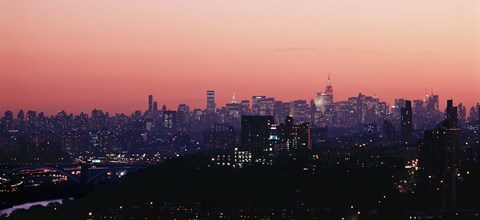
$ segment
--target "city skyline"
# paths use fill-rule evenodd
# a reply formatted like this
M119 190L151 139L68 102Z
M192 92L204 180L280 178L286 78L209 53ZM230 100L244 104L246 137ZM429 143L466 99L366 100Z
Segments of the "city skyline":
M142 111L150 111L154 104L158 104L158 109L161 109L163 105L167 106L167 110L176 110L179 105L185 104L191 108L189 109L197 109L206 110L207 108L208 99L205 95L205 92L211 91L215 91L216 94L214 100L217 109L224 107L229 103L232 103L232 96L235 96L236 102L239 103L244 100L252 101L252 97L257 96L262 96L275 98L275 100L285 102L293 102L297 100L304 100L308 103L312 100L316 100L315 95L308 99L309 98L299 98L288 100L281 99L273 95L263 94L254 94L246 97L241 95L239 99L238 93L234 90L230 92L228 97L224 97L229 94L223 94L216 92L216 90L209 89L202 91L202 97L195 101L196 105L192 105L188 102L177 101L171 102L174 105L169 105L161 101L163 97L153 94L147 94L135 101L139 105L133 108L129 111L124 111L112 110L107 106L104 108L92 106L92 108L84 107L85 110L68 110L68 107L63 107L56 109L46 110L47 108L41 109L43 108L5 108L2 112L8 111L17 112L21 110L26 111L32 110L35 111L42 112L46 115L54 115L62 111L77 114L84 113L89 114L92 110L96 109L115 114L129 114L139 110ZM421 97L410 98L404 97L397 97L390 101L383 99L381 95L364 93L360 92L349 96L343 96L346 98L338 98L338 90L334 91L335 98L334 103L341 101L346 101L351 97L356 97L360 94L374 97L379 99L379 100L387 103L389 108L393 107L396 99L401 99L413 101L414 100L421 100L425 101L428 96L435 95L439 95L439 109L443 112L447 105L442 102L453 98L442 98L442 96L434 92L434 89L429 90ZM475 107L479 102L473 102L472 105L467 105L460 101L456 100L458 104L461 104L468 108ZM320 89L316 92L321 95L324 91ZM148 102L145 101L145 97L148 97ZM325 87L330 84L325 83ZM467 116L469 116L468 111L467 112ZM153 97L155 101L153 102Z
M480 213L480 19L480 0L437 1L331 0L266 0L262 1L188 0L137 1L123 0L81 1L45 0L41 1L0 1L0 219L282 219L480 219Z
M328 72L332 75L338 101L359 93L376 95L390 103L396 98L417 99L432 88L443 100L454 99L468 106L474 105L479 99L472 94L480 94L480 62L479 2L465 0L450 2L427 1L417 2L384 2L370 0L360 2L327 2L307 1L300 3L284 1L247 3L215 1L208 4L192 1L188 4L174 1L132 3L124 1L93 3L89 2L71 3L57 1L24 3L8 1L0 2L0 41L5 42L0 48L0 110L40 109L53 114L62 108L70 112L88 111L96 107L112 112L130 112L140 107L146 94L154 94L160 102L170 107L186 102L195 108L204 106L204 89L216 90L218 103L224 103L230 99L231 93L235 89L239 100L256 95L269 95L282 100L309 99L314 97L316 92L323 91Z

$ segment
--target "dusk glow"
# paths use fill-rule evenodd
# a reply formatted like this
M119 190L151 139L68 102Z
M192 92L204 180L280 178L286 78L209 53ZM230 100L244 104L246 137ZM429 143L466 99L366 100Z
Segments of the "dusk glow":
M232 91L236 90L237 100L250 99L252 95L274 96L280 100L314 99L316 93L324 90L328 73L331 74L337 101L362 93L380 98L392 104L395 98L422 99L426 91L438 94L443 108L446 99L452 99L469 107L477 103L480 90L480 2L472 0L438 1L385 1L377 0L354 1L180 1L1 1L0 7L0 112L35 109L52 115L61 110L74 113L89 112L95 107L110 112L130 113L138 109L145 110L145 96L154 94L160 106L166 104L169 109L176 109L179 103L187 103L193 108L205 108L205 90L215 89L218 104L223 105L231 99Z
M82 1L50 0L36 1L0 0L0 219L96 220L101 219L314 219L330 220L346 219L480 219L480 170L480 0L260 0L122 0Z

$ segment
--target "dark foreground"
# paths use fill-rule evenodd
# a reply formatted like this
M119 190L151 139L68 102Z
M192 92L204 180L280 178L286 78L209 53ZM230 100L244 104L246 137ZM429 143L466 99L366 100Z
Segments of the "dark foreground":
M209 156L193 155L178 158L130 175L115 184L106 184L98 186L93 192L84 197L71 201L67 201L62 205L54 205L47 207L34 207L27 211L18 211L11 215L10 219L166 219L332 219L407 219L412 210L425 210L425 201L414 194L400 193L395 187L395 179L391 176L402 171L383 168L355 168L338 166L326 168L316 168L315 172L305 170L303 163L292 161L279 162L276 166L248 167L241 169L213 166ZM471 186L458 186L466 189Z

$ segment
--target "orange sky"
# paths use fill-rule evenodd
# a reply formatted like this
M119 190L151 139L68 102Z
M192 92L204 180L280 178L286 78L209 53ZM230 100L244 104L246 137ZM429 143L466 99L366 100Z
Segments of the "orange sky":
M36 109L52 115L62 108L69 112L89 112L95 107L114 113L119 112L129 113L136 109L147 109L147 94L153 94L158 102L174 110L179 103L187 103L192 107L206 107L205 90L212 89L216 90L217 104L222 106L230 100L232 91L236 90L237 100L250 99L252 95L267 95L286 101L313 98L316 92L323 91L330 71L336 101L361 93L376 95L390 103L396 98L420 99L430 87L439 95L444 106L445 99L452 98L469 106L480 101L480 0L405 0L401 1L367 0L296 1L288 0L241 1L231 0L93 1L0 1L0 110Z

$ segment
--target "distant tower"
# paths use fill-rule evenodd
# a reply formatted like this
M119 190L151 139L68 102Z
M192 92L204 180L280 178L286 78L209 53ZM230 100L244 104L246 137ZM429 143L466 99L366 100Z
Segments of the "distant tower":
M155 100L153 103L153 113L159 112L158 111L158 104Z
M328 75L328 79L326 89L325 88L325 93L332 96L332 103L333 101L333 87L331 86L330 75L329 73Z
M148 111L149 113L153 112L153 95L149 95L148 98Z
M318 111L320 111L324 112L327 105L331 105L334 103L333 96L333 88L331 84L330 78L330 74L329 73L328 78L327 85L324 92L322 93L317 93L315 103Z
M236 104L236 100L235 91L233 91L232 99L231 103L234 104Z
M446 126L444 127L451 128L457 128L458 118L458 114L457 107L454 107L453 104L453 100L447 100L447 106L445 114L446 118Z
M405 107L401 109L401 138L403 142L409 142L412 140L413 132L412 113L412 105L410 100L405 100Z
M216 106L215 101L214 90L207 90L207 108L206 110L211 113L216 112Z

